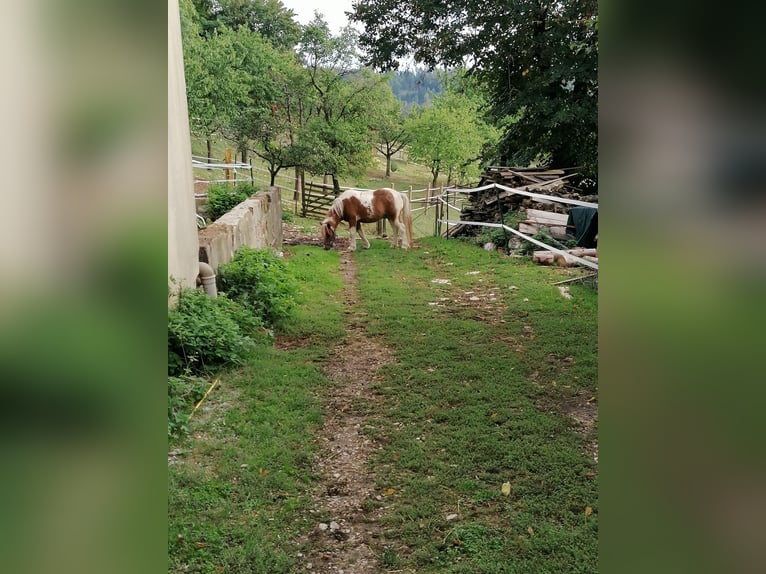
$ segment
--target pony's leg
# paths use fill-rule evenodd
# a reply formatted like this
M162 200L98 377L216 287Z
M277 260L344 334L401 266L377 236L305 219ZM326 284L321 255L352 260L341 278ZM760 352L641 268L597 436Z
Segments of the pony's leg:
M369 249L370 247L370 243L366 237L361 223L357 223L357 230L359 234L359 237L363 240L365 249Z
M356 226L354 225L349 225L349 237L350 235L349 250L351 251L355 251L356 249Z
M397 222L395 218L389 219L388 220L391 225L392 231L392 239L391 248L397 248L399 241L399 231Z

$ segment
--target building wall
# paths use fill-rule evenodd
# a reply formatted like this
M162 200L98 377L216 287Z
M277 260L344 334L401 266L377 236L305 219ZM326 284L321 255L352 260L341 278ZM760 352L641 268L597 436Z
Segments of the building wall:
M191 142L189 129L178 0L168 0L168 280L174 279L173 291L177 291L179 287L194 287L198 271L198 243L191 157Z

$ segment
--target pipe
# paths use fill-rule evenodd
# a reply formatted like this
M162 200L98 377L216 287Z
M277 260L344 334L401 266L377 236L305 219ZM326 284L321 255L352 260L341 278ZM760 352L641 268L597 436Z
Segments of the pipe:
M199 271L198 280L201 284L205 292L210 298L217 298L216 276L212 267L207 263L199 261Z

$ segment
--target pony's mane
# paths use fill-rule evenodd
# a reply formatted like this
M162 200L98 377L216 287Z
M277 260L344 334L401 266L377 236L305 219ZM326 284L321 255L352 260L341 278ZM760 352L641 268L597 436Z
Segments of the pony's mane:
M338 218L342 219L344 214L343 205L343 197L339 195L333 202L331 206L330 211L334 213Z

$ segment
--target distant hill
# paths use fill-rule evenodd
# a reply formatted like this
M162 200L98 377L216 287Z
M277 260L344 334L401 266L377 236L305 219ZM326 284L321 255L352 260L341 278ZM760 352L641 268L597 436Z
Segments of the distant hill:
M438 95L444 91L443 85L436 72L430 72L423 70L406 70L394 72L389 83L394 94L403 104L406 112L414 106L426 106L430 104L434 96Z

